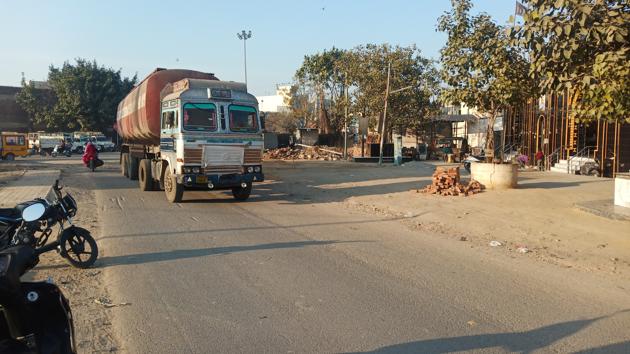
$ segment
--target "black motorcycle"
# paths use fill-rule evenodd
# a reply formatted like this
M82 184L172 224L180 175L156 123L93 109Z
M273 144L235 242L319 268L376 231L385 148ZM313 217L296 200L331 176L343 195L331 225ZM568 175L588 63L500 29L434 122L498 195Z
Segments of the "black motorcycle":
M47 353L76 354L73 319L68 301L57 286L49 282L21 282L19 278L38 263L40 252L26 245L21 245L0 251L0 353L20 354L25 353Z
M29 245L41 253L55 250L72 265L78 268L87 268L94 264L98 256L98 248L96 242L88 230L72 225L72 218L76 215L78 207L73 197L67 193L64 197L61 192L62 188L57 180L44 199L37 199L19 204L13 209L0 209L0 250L19 245ZM55 241L48 242L55 225L59 225Z

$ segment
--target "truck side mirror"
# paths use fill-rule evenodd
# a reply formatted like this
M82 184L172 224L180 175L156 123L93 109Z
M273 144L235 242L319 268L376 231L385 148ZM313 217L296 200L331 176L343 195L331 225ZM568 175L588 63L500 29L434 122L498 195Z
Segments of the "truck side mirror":
M170 128L172 128L174 125L174 114L167 114L166 119L166 126ZM173 112L168 112L171 113Z
M265 112L261 112L260 114L260 118L261 128L264 132L265 129L265 123L267 114Z

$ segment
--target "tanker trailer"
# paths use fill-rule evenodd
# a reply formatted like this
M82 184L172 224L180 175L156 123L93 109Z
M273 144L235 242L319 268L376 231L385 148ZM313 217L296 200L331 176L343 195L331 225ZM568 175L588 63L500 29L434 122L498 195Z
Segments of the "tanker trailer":
M264 181L262 166L263 140L262 136L263 122L259 116L258 103L255 97L247 92L246 85L241 83L220 81L212 74L188 70L174 70L156 69L127 95L118 105L116 129L123 140L120 156L121 173L126 177L138 181L141 191L164 190L168 201L181 202L185 189L230 190L236 200L245 201L251 193L253 183Z

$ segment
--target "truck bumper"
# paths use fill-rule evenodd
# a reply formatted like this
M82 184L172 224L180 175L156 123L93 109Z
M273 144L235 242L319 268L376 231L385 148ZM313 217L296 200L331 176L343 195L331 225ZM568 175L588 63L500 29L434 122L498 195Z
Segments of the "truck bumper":
M236 187L240 187L242 183L264 182L264 175L261 171L260 173L231 174L215 175L193 174L186 174L177 176L177 181L186 187L205 188L209 188L211 184L213 189L230 189Z

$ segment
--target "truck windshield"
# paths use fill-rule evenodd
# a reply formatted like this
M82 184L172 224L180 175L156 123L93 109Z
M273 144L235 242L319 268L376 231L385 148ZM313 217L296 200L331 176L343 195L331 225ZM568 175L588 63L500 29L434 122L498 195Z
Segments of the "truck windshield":
M229 108L230 126L230 130L234 132L257 132L258 130L257 117L255 108L246 106L232 105Z
M183 116L183 126L185 130L200 131L214 131L217 129L216 110L216 106L211 103L186 103L183 108L184 113Z

